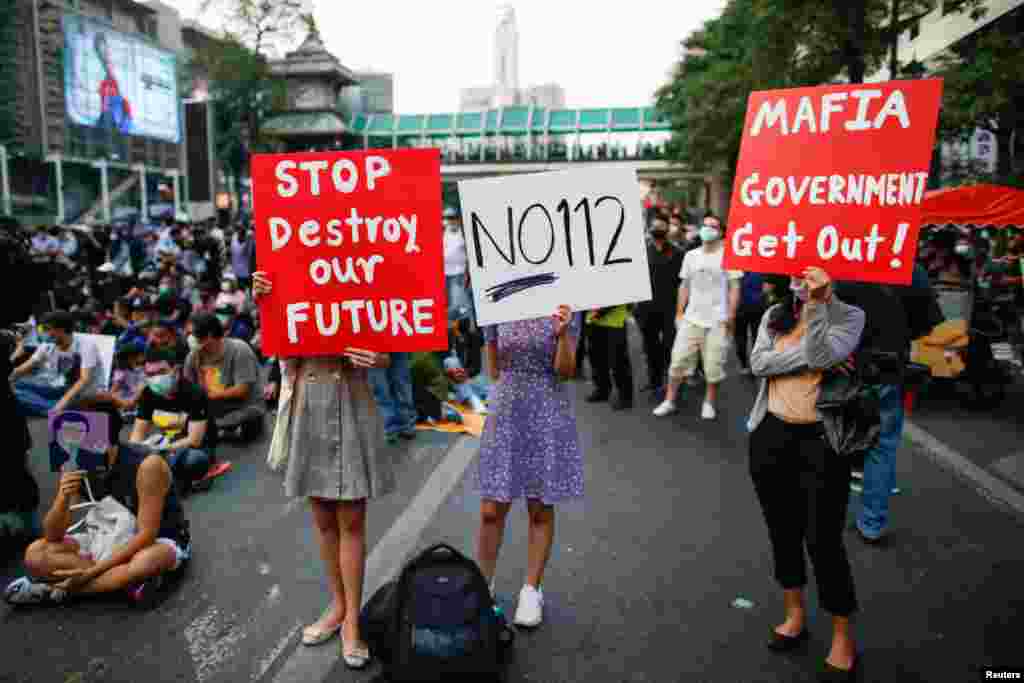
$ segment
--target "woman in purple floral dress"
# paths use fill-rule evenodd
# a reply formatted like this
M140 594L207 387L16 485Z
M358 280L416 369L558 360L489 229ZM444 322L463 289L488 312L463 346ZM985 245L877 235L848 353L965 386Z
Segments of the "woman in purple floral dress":
M513 500L526 497L529 516L529 543L527 580L521 591L514 621L518 626L535 627L542 621L543 596L540 587L554 536L554 504L583 496L584 480L582 451L579 443L576 421L565 380L573 378L576 368L575 354L582 318L563 305L553 317L499 324L485 329L486 350L492 377L497 383L491 400L492 408L481 441L477 482L481 495L481 523L478 542L478 561L482 571L492 586L507 515Z

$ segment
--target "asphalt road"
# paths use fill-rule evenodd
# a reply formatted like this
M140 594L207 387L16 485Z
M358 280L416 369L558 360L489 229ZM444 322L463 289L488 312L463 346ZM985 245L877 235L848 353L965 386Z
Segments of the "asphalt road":
M781 657L766 651L762 642L781 614L781 596L772 579L767 536L747 473L744 422L753 398L753 382L735 376L725 383L717 422L699 420L700 389L687 391L680 416L656 420L641 397L630 413L612 413L607 405L576 403L587 462L587 498L558 509L556 543L545 582L545 625L517 638L509 681L680 681L793 683L811 681L828 647L828 621L815 605L812 612L812 640L803 654ZM285 681L289 672L308 672L302 680L365 681L374 673L351 674L337 660L336 644L313 652L296 644L296 627L316 617L324 602L321 574L306 510L284 498L278 477L264 465L265 442L241 450L224 448L236 468L209 491L190 498L186 504L195 532L197 553L185 582L161 605L148 613L113 601L28 610L0 609L4 651L0 667L0 681L78 683L106 681ZM898 479L905 492L893 499L893 530L885 546L865 546L853 532L846 534L861 605L856 627L864 654L862 681L976 681L981 665L1024 665L1018 644L1024 624L1022 517L996 507L907 442L898 460ZM480 504L472 486L473 460L462 455L474 440L427 433L413 446L397 450L402 482L398 494L373 504L369 514L371 565L392 567L415 550L442 539L473 553ZM527 564L525 511L520 504L514 508L499 565L497 589L510 614ZM1017 429L990 419L984 432L994 448L1012 447ZM639 383L642 358L634 345L634 373ZM738 597L750 601L750 609L731 606ZM573 388L579 400L589 387L579 383ZM4 580L18 569L9 563ZM367 576L371 585L385 577Z

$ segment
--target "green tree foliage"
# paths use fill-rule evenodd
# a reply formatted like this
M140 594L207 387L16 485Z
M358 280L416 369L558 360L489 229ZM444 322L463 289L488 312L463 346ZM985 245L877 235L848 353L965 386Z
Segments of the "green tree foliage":
M850 0L823 2L819 0L729 0L721 16L706 22L701 29L683 41L683 54L669 82L656 93L656 105L671 119L674 131L669 153L699 170L709 167L723 167L731 173L738 156L747 99L751 91L817 85L837 81L859 82L888 63L900 63L895 51L900 33L935 6L939 0ZM958 10L977 12L982 0L963 0Z
M249 153L263 149L260 131L263 119L273 110L283 108L285 95L283 82L271 76L269 60L286 44L294 42L303 27L315 31L315 23L310 15L303 14L300 0L205 0L201 5L201 13L215 15L223 20L223 40L212 42L196 54L191 65L195 73L204 75L210 81L210 93L214 102L215 127L217 134L217 156L233 175L242 176L247 166Z
M977 128L991 132L998 143L996 180L1009 183L1022 171L1013 160L1013 133L1024 131L1024 11L1017 9L966 38L939 59L936 74L945 78L944 101L940 124L942 137L949 139L968 139Z

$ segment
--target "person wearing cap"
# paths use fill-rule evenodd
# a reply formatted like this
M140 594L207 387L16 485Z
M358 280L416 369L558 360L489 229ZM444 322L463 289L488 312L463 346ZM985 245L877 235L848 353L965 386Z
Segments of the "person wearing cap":
M266 409L263 399L263 384L258 359L248 343L237 339L225 338L225 330L218 317L207 314L200 314L192 317L192 332L199 346L190 352L185 363L185 377L203 388L210 400L211 417L222 434L230 434L244 440L253 439L261 433Z
M669 227L666 215L659 211L654 217L650 233L651 243L648 247L648 262L652 287L652 299L636 306L635 315L642 334L648 374L648 382L640 391L648 391L655 395L663 388L666 380L670 355L675 336L675 316L681 268L684 254L669 241Z
M248 301L246 292L240 288L238 279L233 272L229 271L223 275L221 283L221 291L216 298L215 309L219 309L225 305L229 305L233 307L236 313L240 313L244 308Z
M151 348L146 352L144 368L145 385L138 399L137 411L130 437L132 443L147 444L166 457L176 481L186 492L196 482L204 477L215 458L217 434L211 423L210 401L202 389L184 376L182 364L173 350L166 348Z

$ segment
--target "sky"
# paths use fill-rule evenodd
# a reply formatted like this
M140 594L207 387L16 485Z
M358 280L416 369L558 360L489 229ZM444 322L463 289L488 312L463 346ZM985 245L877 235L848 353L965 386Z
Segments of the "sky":
M678 57L681 39L721 12L726 0L653 1L624 3L600 3L589 0L510 0L516 12L519 34L519 87L556 81L564 88L568 107L639 106L651 103L656 89L665 82ZM397 113L448 112L458 110L460 88L490 85L493 79L493 46L499 4L498 0L377 0L355 3L338 0L314 0L314 12L327 48L349 69L393 72ZM193 18L201 0L163 0L179 9L186 18ZM200 17L210 28L219 28L215 16Z

